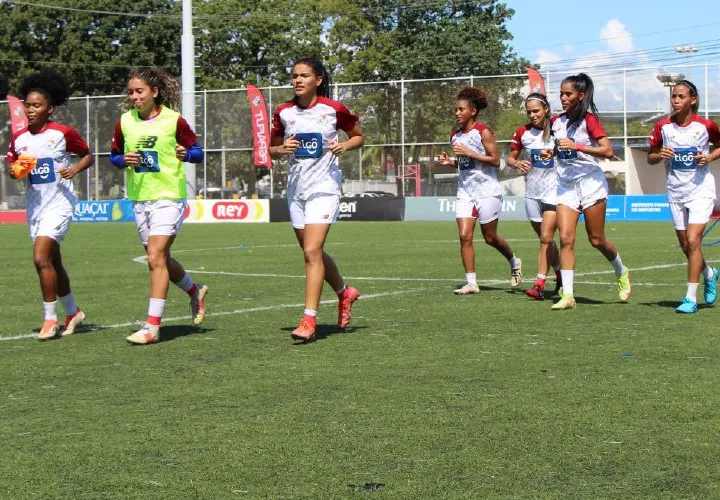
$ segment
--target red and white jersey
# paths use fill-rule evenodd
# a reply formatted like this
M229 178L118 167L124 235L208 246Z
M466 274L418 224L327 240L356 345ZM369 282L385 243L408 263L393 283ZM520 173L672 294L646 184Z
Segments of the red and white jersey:
M59 172L72 166L70 152L85 157L89 152L88 145L72 127L54 122L48 122L40 132L34 134L27 130L14 134L11 139L7 156L7 163L14 163L22 153L37 158L37 164L26 179L27 191L27 218L30 222L47 210L71 211L77 199L73 192L73 181L64 179Z
M459 156L456 158L459 172L458 183L458 193L463 191L471 197L475 199L498 196L502 194L502 190L498 180L498 168L489 164L475 160L466 156ZM466 132L462 129L455 130L451 136L451 145L463 145L483 156L487 154L483 144L481 135L484 130L491 130L484 125L476 122L471 130Z
M564 113L551 118L553 135L556 140L568 138L579 144L587 146L597 146L599 140L607 135L599 119L591 113L587 113L580 123L568 127L568 116ZM556 156L558 176L561 182L569 183L579 178L601 171L598 161L593 155L574 150L558 150Z
M674 149L675 155L674 159L665 160L666 174L666 183L669 201L677 203L685 203L698 198L716 198L714 177L708 165L698 166L695 160L696 153L709 154L709 143L720 147L720 131L716 123L693 114L690 123L685 126L678 125L672 118L663 119L655 124L650 139L650 146L654 148L668 147Z
M543 150L554 149L554 142L551 135L547 141L543 141L544 130L535 128L528 123L515 131L510 143L510 150L519 151L525 150L532 167L526 176L526 188L525 197L539 200L554 199L557 190L558 178L554 157L544 161L541 156Z
M359 117L351 113L342 103L323 97L318 97L315 103L307 108L301 108L293 101L289 101L279 106L274 113L272 135L286 139L293 135L301 144L293 155L289 156L287 193L290 200L305 200L315 193L341 194L342 177L337 158L329 149L331 144L338 140L338 130L349 131L357 124Z

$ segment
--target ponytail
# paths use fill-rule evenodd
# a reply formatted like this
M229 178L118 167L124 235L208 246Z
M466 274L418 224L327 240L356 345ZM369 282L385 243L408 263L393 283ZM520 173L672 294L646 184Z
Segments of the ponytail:
M329 73L320 59L316 57L305 57L297 59L293 64L293 67L299 64L304 64L308 65L312 68L315 75L322 78L321 84L317 88L316 93L318 97L330 97L331 78Z
M158 92L158 96L154 99L156 105L162 105L174 110L179 110L181 95L180 85L174 77L164 69L151 67L137 70L130 73L127 80L138 79L143 81L152 88L157 88ZM123 109L131 109L132 105L126 98L124 102L120 104Z
M585 94L584 98L575 109L568 113L568 128L578 126L589 111L598 117L599 113L593 99L594 93L594 85L592 80L586 73L580 73L563 79L562 84L571 83L576 91Z

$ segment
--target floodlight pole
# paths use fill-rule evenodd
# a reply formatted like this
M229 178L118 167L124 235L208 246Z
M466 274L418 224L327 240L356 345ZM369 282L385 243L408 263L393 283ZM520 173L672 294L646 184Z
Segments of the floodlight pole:
M194 39L192 31L192 0L182 0L182 24L181 47L181 78L182 96L181 111L183 116L193 130L195 130L195 90ZM184 166L186 176L187 192L188 198L195 198L197 190L196 181L196 165L189 163L185 163ZM205 129L201 133L206 134Z

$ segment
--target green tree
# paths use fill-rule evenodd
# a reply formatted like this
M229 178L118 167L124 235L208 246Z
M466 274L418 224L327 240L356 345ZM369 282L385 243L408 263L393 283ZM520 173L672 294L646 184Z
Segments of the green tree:
M49 0L45 4L53 9L24 2L16 4L10 1L0 3L0 15L3 19L3 29L0 33L0 44L4 49L0 61L0 96L16 92L20 82L24 76L44 65L54 66L66 74L75 95L94 95L120 93L124 90L126 76L134 66L162 66L177 74L179 70L180 25L180 5L174 0L77 0L62 3ZM91 10L145 14L150 17L112 15L89 12ZM64 7L78 10L57 9Z

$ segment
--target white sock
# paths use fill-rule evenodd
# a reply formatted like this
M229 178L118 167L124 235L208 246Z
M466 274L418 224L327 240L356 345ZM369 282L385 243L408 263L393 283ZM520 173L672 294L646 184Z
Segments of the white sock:
M573 295L574 291L573 287L574 283L574 270L564 270L562 269L560 270L563 289L563 294L567 295L568 294Z
M157 298L150 298L149 301L148 312L148 316L159 317L157 318L162 318L164 311L165 304L166 300Z
M348 287L344 284L337 290L335 290L337 295L339 296L342 295L347 288Z
M547 275L538 273L537 275L537 279L544 280L545 280L547 279Z
M477 280L475 271L471 273L466 273L466 277L467 283L473 285L477 285Z
M309 309L305 309L304 311L304 315L312 317L316 317L317 315L317 311L315 310Z
M686 297L694 302L697 302L697 292L699 284L700 283L687 283L687 288Z
M56 310L57 304L57 300L52 302L43 302L44 312L44 320L50 320L57 321L57 314Z
M623 272L624 270L624 266L620 257L619 253L617 253L616 257L612 262L611 260L611 265L613 266L616 276L620 276Z
M68 316L73 316L77 312L78 308L73 295L71 291L69 294L63 297L59 297L59 300Z
M520 263L520 259L518 259L514 254L511 259L508 259L508 261L511 267L517 267Z
M175 284L184 291L187 292L195 285L195 283L189 274L185 273L181 280L176 283Z
M711 280L713 277L714 273L712 268L706 263L705 262L705 266L703 269L703 277L704 275L705 280Z

